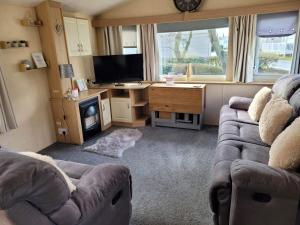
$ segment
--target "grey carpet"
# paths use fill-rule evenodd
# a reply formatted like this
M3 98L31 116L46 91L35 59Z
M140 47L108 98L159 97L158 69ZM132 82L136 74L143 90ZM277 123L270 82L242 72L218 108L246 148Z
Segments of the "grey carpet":
M133 179L133 212L131 225L212 225L212 220L208 203L208 192L211 167L216 145L217 137L217 127L206 127L201 131L167 128L158 128L146 127L139 130L143 133L143 137L138 141L134 147L125 151L123 158L117 159L107 157L92 153L80 151L83 146L78 146L62 144L55 144L42 151L43 154L47 154L55 158L94 165L102 163L114 163L126 165L130 168ZM89 145L96 140L85 144Z

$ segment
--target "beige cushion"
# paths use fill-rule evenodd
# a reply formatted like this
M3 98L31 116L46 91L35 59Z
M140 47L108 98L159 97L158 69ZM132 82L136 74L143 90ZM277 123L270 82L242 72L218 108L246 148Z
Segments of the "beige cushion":
M259 131L262 141L270 145L271 145L278 135L282 132L293 113L293 108L292 106L288 104L287 100L281 99L282 98L273 97L266 105L262 113L259 123Z
M296 170L299 168L300 164L300 118L298 118L278 136L272 145L270 151L269 166L290 170Z
M31 152L20 152L20 154L26 155L26 156L34 158L38 160L40 160L45 162L55 167L58 171L62 175L66 182L71 193L76 190L76 186L72 183L71 179L57 166L55 160L49 156L39 154Z
M271 89L267 87L263 87L260 91L258 91L249 107L248 112L251 119L257 122L259 121L262 113L266 104L267 104L271 97Z

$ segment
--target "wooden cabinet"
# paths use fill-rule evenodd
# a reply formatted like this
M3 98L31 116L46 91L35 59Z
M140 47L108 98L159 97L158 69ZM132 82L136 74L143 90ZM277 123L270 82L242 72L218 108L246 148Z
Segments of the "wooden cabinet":
M135 83L125 84L124 86L106 85L101 85L97 88L109 89L111 104L112 125L128 127L144 127L150 119L149 113L148 100L149 99L148 92L148 87L151 85L146 83L141 84Z
M112 118L113 122L126 122L131 123L132 121L132 114L131 103L131 99L129 98L113 98L111 99L112 113Z
M111 113L110 102L109 98L108 98L101 100L102 115L103 121L103 125L106 126L110 124L112 120L111 119Z
M69 17L64 17L64 22L66 37L68 49L69 56L79 56L92 55L91 43L90 39L89 24L88 20Z
M57 139L60 142L76 144L80 145L84 143L84 139L83 135L81 118L80 113L80 104L85 101L98 97L100 115L101 125L101 130L103 131L111 127L111 116L109 95L107 89L92 89L84 92L81 92L79 96L76 100L60 99L51 99L51 102L53 109L55 121L55 127L56 131ZM66 134L64 135L59 133L58 130L62 128L66 129Z

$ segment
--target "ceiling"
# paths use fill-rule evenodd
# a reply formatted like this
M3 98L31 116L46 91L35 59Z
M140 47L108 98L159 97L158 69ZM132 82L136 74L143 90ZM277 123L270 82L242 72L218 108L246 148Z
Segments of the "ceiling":
M118 5L126 2L131 0L55 0L62 3L63 5L64 10L69 11L76 12L80 12L89 15L97 15ZM31 7L38 5L39 3L45 1L43 0L0 0L0 3L14 4L19 5Z

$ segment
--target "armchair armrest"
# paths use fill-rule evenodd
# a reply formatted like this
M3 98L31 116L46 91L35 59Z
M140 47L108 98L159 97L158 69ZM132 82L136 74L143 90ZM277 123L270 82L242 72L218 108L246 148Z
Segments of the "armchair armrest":
M251 98L249 98L243 97L234 96L230 98L229 103L230 108L236 109L243 110L247 111L248 110L251 103L253 99Z
M262 224L283 225L281 224L292 225L296 224L296 220L298 208L300 192L300 175L285 170L272 168L267 165L251 161L241 160L237 160L232 163L231 169L232 187L230 218L230 225L237 225L241 224L245 225Z

